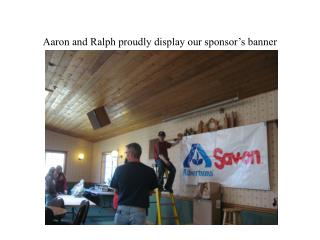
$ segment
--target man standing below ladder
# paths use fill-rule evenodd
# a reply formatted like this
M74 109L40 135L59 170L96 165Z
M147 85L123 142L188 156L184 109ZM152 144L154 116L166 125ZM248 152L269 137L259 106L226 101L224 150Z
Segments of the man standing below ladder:
M153 169L140 162L140 158L142 153L141 146L136 143L131 143L126 146L126 157L128 161L127 163L116 168L115 172L111 181L110 187L116 189L118 196L118 207L115 216L115 224L126 225L141 225L146 223L146 211L149 206L149 195L157 186L157 180L156 175Z
M159 139L157 143L155 143L154 148L154 156L158 169L158 178L159 190L162 191L164 190L172 193L173 191L172 186L174 181L176 170L175 166L173 165L168 156L168 152L167 149L178 144L180 140L176 140L174 143L170 143L166 141L165 140L166 135L164 131L160 131L158 134ZM165 169L168 169L169 173L167 181L163 189L164 180L163 179Z

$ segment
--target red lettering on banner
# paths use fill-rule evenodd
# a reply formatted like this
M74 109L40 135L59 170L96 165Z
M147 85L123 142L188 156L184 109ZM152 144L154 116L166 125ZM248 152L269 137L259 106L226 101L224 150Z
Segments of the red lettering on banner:
M223 157L225 160L226 165L232 165L233 157L233 153L225 153Z
M252 152L256 155L256 160L257 164L261 164L261 158L260 151L259 150L256 150Z
M234 154L234 158L233 159L236 164L238 164L238 163L242 158L240 153L238 151L235 156Z
M213 157L218 161L214 162L215 167L219 169L223 169L226 165L230 166L234 163L237 164L241 161L245 164L252 164L257 163L255 164L260 164L262 163L261 159L261 155L259 150L248 151L244 151L242 155L241 155L240 151L235 154L231 152L232 153L223 153L223 150L220 148L215 148L213 152Z
M225 160L224 160L223 156L219 156L218 154L222 154L223 152L223 150L219 148L217 148L215 149L213 154L216 160L220 161L220 163L216 162L214 163L215 167L219 169L223 169L225 164Z
M252 157L252 154L250 152L246 151L243 153L243 162L246 164L252 163L252 159L251 161Z

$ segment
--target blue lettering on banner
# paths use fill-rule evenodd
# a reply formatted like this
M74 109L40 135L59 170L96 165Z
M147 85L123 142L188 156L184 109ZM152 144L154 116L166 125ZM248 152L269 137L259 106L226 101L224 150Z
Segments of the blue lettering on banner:
M183 174L185 176L196 176L194 177L198 176L209 177L213 176L213 171L209 171L205 170L204 171L198 170L193 171L189 169L184 169Z
M192 144L191 149L189 153L183 163L184 168L183 175L186 176L194 176L207 177L213 176L213 171L211 170L191 170L190 167L190 163L191 163L197 166L201 165L205 162L205 168L211 168L212 166L212 162L200 144Z
M206 169L207 168L209 168L212 166L212 162L205 152L201 145L199 144L192 144L191 149L189 153L183 163L183 166L186 168L190 168L190 162L191 162L195 165L201 165L203 162L204 159ZM199 159L199 155L200 153L200 157ZM193 157L196 156L195 158Z

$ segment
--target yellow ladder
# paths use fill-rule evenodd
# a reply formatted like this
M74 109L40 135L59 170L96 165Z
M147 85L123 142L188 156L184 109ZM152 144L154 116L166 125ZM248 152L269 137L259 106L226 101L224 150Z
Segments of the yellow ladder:
M157 223L158 225L162 225L162 220L165 219L173 218L174 219L176 224L179 225L180 223L180 222L177 209L176 206L175 199L173 193L169 193L170 195L171 203L161 203L161 193L157 187L156 192L156 199L157 217ZM167 217L162 217L161 210L161 206L164 205L171 205L172 207L173 212L173 216L171 217L165 216Z
M180 222L177 209L176 206L174 195L173 193L169 192L171 203L161 203L161 191L157 187L155 191L156 196L156 200L157 216L157 223L158 225L162 225L162 219L168 219L172 218L175 220L175 224L179 226ZM166 216L167 217L162 217L161 210L161 206L164 205L172 205L173 215L172 217ZM165 172L166 177L168 176L167 169Z

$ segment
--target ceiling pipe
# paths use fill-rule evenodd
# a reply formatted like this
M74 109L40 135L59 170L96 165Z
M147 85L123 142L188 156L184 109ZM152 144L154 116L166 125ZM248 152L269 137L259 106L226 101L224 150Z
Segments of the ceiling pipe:
M171 117L168 118L163 120L163 122L166 122L180 118L181 118L192 115L198 113L206 111L211 109L212 110L219 107L219 108L224 107L225 107L239 101L239 97L236 97L226 100L213 104L203 107L197 109L184 113Z

